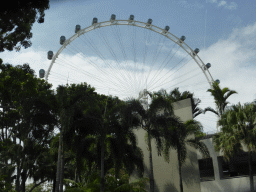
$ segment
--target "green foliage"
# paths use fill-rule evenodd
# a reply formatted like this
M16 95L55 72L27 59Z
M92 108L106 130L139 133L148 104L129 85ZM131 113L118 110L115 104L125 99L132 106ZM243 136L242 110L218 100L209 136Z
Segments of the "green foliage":
M14 47L17 52L22 47L27 48L31 46L32 44L30 40L33 34L30 32L33 24L37 18L38 23L43 23L45 14L44 13L45 10L49 9L49 0L36 0L38 1L30 0L25 1L21 0L16 0L15 3L9 3L5 5L4 11L1 12L0 15L1 20L0 21L1 28L0 37L0 52L2 52L6 49L12 51ZM18 43L22 44L21 46L13 47ZM40 17L37 16L38 12L40 15Z
M207 107L204 111L205 114L207 111L211 111L211 112L216 114L217 116L221 117L221 116L224 112L226 108L228 103L227 100L232 94L237 94L237 92L233 90L228 90L230 89L226 87L222 89L220 88L218 83L216 81L212 83L212 89L208 89L207 92L210 92L213 97L214 97L215 103L217 106L217 111L211 108L212 107Z
M43 192L44 190L43 191L43 186L41 185L38 186L33 189L33 192ZM26 186L26 192L29 192L35 184L31 183L27 185Z
M111 168L107 173L105 177L105 182L106 180L105 187L105 192L146 192L145 187L149 180L148 178L141 178L131 183L129 183L129 176L124 169L120 170L120 178L117 180L114 175L115 175L115 169ZM67 179L64 180L67 187L65 192L96 192L100 191L100 179L99 172L94 172L90 177L90 181L85 184L86 183L77 183L74 181Z
M195 133L195 137L201 138L207 135L207 134L201 131L196 131Z
M6 162L10 160L18 166L20 171L18 174L20 180L26 180L26 176L20 177L21 170L28 172L28 176L32 177L37 181L38 179L45 180L45 176L52 180L52 173L50 173L51 169L44 169L42 160L40 167L38 165L43 154L47 154L47 144L49 144L49 137L57 122L56 114L57 110L56 100L50 89L52 85L34 76L34 70L30 69L29 65L25 64L22 66L19 65L14 67L10 64L0 65L2 71L0 74L1 89L0 90L0 97L1 105L7 106L4 111L0 113L1 117L5 120L0 124L1 130L8 129L11 138L13 138L14 142L9 142L10 139L4 134L0 135L2 141L6 144L8 144L8 148L3 149L1 152L1 162ZM9 182L13 182L12 171L7 172ZM23 142L23 146L16 143L16 137ZM34 164L37 160L37 165ZM46 158L51 156L44 156Z
M189 91L180 92L178 87L174 89L168 94L165 89L163 89L157 92L156 94L162 96L171 102L171 103L183 100L189 98L191 99L192 108L192 112L193 118L194 118L203 113L205 111L198 107L198 106L201 102L202 101L198 98L194 98L194 93L190 93Z
M212 138L215 143L214 147L215 151L223 151L224 155L224 159L227 161L232 157L237 154L242 150L242 143L247 147L249 151L256 151L255 139L256 137L256 104L252 103L241 105L239 102L238 105L232 105L229 110L227 110L222 114L221 118L218 122L221 127L222 125L221 131Z
M7 175L0 175L0 191L3 192L15 192L14 188L10 183L6 182L6 179Z

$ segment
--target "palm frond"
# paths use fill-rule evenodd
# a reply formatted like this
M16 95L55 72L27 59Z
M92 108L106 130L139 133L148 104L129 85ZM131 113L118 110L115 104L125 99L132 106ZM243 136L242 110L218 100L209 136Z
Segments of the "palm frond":
M188 134L192 134L199 131L203 131L203 127L201 123L198 121L194 119L192 119L187 121L184 123L184 124L186 128L186 130Z
M195 138L197 139L189 139L187 140L187 144L195 148L196 149L200 150L199 151L203 156L203 158L210 158L210 154L209 151L207 147L203 142L199 141L199 139Z
M201 109L199 109L198 112L196 111L193 112L193 119L197 117L198 115L203 114L204 114L204 111Z
M208 111L212 111L210 112L214 113L219 116L219 113L217 111L210 107L208 107L204 109L204 114Z
M225 98L225 100L231 96L231 95L236 94L237 94L237 92L233 90L227 90L229 91L227 95L223 98Z

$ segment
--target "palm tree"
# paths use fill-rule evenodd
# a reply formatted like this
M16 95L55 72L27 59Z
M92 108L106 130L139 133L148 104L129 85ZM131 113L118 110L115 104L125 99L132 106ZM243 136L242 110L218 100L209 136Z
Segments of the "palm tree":
M192 136L197 132L202 130L202 126L200 122L197 121L192 119L187 121L184 124L178 117L178 121L173 121L171 118L167 124L165 119L162 123L159 123L163 126L168 126L168 129L163 130L164 144L164 156L165 160L169 163L169 156L170 148L174 148L177 152L178 160L179 171L180 187L180 191L183 192L182 176L181 172L181 168L185 161L187 156L187 152L186 145L187 144L191 146L200 151L204 158L206 158L210 157L209 152L205 144L198 139L200 138L195 137L195 139L187 139L187 137L192 135Z
M141 149L137 145L137 139L135 133L132 131L137 128L141 120L133 114L131 105L128 103L124 103L118 107L119 113L117 113L115 118L119 119L118 120L118 124L116 124L114 131L113 129L112 137L109 137L109 146L111 149L111 155L114 162L115 168L115 175L116 179L119 177L120 169L123 165L127 169L129 176L130 176L135 168L136 167L139 174L142 178L144 172L143 159L143 154Z
M211 111L211 112L216 114L220 119L221 117L221 116L225 110L229 102L226 101L231 95L237 93L237 92L233 90L228 90L230 89L226 87L222 89L221 90L218 84L216 81L212 83L212 89L209 89L206 91L211 93L211 94L214 98L215 102L217 106L217 111L211 108L212 107L207 107L204 111L205 114L207 111ZM217 123L217 133L218 131L218 121Z
M166 115L167 114L171 114L168 119L175 121L177 120L174 114L172 105L168 102L162 97L159 97L157 93L154 93L146 92L150 97L153 100L150 104L148 109L145 108L139 100L132 99L131 98L129 102L133 109L140 118L141 119L140 123L140 127L144 130L146 131L148 149L149 153L149 165L150 165L149 169L150 173L149 172L150 186L150 192L154 192L154 182L153 167L152 150L151 143L152 139L155 139L158 152L158 155L161 155L162 147L161 131L160 130L159 121L165 119ZM159 113L161 112L161 109L163 113Z
M256 140L256 102L249 104L244 104L244 106L241 106L240 101L238 105L232 105L232 109L225 111L218 122L222 126L221 130L218 134L213 137L213 141L215 142L214 150L217 151L223 150L224 155L224 159L228 161L232 157L238 154L242 149L241 143L245 144L248 149L249 176L250 178L250 191L253 192L254 190L253 176L252 167L252 153L256 151L256 144L255 146Z
M128 172L129 177L136 168L141 178L144 172L143 159L143 153L141 149L135 144L137 144L136 140L135 143L133 140L134 134L132 131L131 136L132 134L132 139L130 138L129 137L129 133L127 134L124 133L124 136L116 135L112 136L108 138L109 142L109 147L108 145L111 161L110 166L114 164L115 172L115 179L117 180L120 176L120 168L125 167Z
M183 100L189 98L191 99L192 108L192 112L193 118L194 118L203 113L204 113L204 110L203 110L197 106L201 103L201 100L198 98L194 98L194 93L190 93L189 91L185 91L181 93L179 90L179 88L174 88L168 95L165 89L164 91L163 89L156 94L159 94L166 98L172 102L175 102Z
M161 96L163 97L172 103L175 102L176 102L189 98L191 99L192 111L192 115L193 119L194 119L201 114L205 113L203 112L205 111L198 107L198 106L201 102L202 101L198 98L194 98L194 93L190 93L189 91L185 91L181 93L179 90L179 88L174 88L169 94L165 91L167 90L162 89L158 92L156 94ZM196 137L201 138L204 136L206 136L206 133L203 133L200 129L196 131L195 136Z
M209 157L209 152L205 144L199 140L199 137L195 137L195 139L187 139L187 137L202 132L203 130L201 123L193 119L189 120L183 123L178 116L174 121L173 118L168 118L173 114L167 114L167 118L164 118L158 122L161 127L166 129L162 129L162 134L164 141L164 156L165 160L169 163L169 156L170 148L177 150L179 170L180 184L180 191L183 192L183 186L182 181L181 168L186 159L187 150L186 149L186 144L187 144L199 150L202 154L204 158ZM192 94L186 91L181 94L177 88L171 91L169 95L164 91L158 92L158 97L163 97L166 101L170 103L169 106L173 103L190 97L193 104L194 99ZM193 112L193 118L194 118L203 112L201 109L199 112L194 109Z
M60 131L61 131L59 146L58 163L57 167L56 182L56 189L55 187L56 192L61 192L63 191L64 161L64 146L63 142L64 142L68 143L68 139L73 137L73 134L69 135L66 133L69 132L70 134L70 130L74 133L72 130L71 124L74 116L74 113L75 109L80 107L81 103L85 100L89 103L95 98L91 97L92 96L95 89L90 87L91 86L84 83L82 83L78 85L72 84L69 86L60 86L57 88L57 92L56 97L59 104L59 116L61 127Z
M130 111L122 108L126 107L126 104L117 98L108 97L104 95L97 95L97 101L94 102L94 106L89 109L84 109L84 113L82 115L82 119L76 123L76 127L82 127L83 122L84 123L89 120L91 120L90 126L94 128L94 133L90 134L94 136L95 140L96 149L98 149L97 154L100 158L97 162L101 169L101 187L100 191L103 192L105 189L104 185L105 183L105 175L106 169L108 165L105 159L107 159L106 155L109 155L107 150L106 144L110 142L114 143L114 142L119 144L118 148L120 149L119 152L121 152L119 156L120 158L120 162L124 161L124 156L123 152L127 153L129 152L120 148L122 145L127 146L125 142L129 140L133 144L133 148L136 149L134 144L137 143L132 140L136 137L131 134L133 127L135 127L133 120L133 116L130 112L126 118L124 112ZM119 162L114 165L119 166ZM114 132L115 136L112 135ZM118 174L118 172L115 173Z

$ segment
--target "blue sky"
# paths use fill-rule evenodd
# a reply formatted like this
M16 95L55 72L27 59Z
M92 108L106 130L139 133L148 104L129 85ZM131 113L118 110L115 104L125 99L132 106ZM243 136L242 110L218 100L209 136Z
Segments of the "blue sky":
M256 56L255 48L256 38L256 2L252 0L186 0L76 0L67 0L50 1L50 9L45 11L45 20L43 24L34 23L32 30L33 36L31 40L33 45L27 49L22 48L19 53L14 51L10 52L6 51L0 54L4 62L15 65L29 63L36 73L42 68L47 70L51 62L47 57L47 53L50 49L55 54L60 48L60 36L64 35L67 39L75 34L75 27L78 23L82 29L90 26L94 17L98 17L98 22L109 21L111 14L115 14L117 20L127 20L131 14L135 16L134 20L144 22L151 18L155 26L164 28L167 24L170 28L169 32L178 37L186 36L185 43L193 49L200 48L199 56L205 64L211 63L210 72L214 80L219 79L221 88L228 87L232 90L236 90L238 94L233 95L227 100L232 104L251 102L256 96L255 60ZM145 75L150 75L147 84L150 91L156 91L163 87L168 90L180 86L180 91L189 90L202 100L201 109L210 106L215 108L214 101L206 91L209 87L206 78L191 57L172 42L166 38L149 30L127 26L120 26L121 36L129 58L128 62L122 57L122 53L117 44L116 37L112 31L113 26L99 29L88 33L97 48L101 49L102 53L106 60L101 60L93 49L91 45L84 43L78 38L74 41L63 51L54 64L48 80L56 88L58 84L65 84L67 80L71 83L83 81L95 86L96 91L111 95L116 95L122 98L133 96L145 87ZM204 125L204 132L216 131L216 116L210 113L197 118ZM104 34L120 61L120 65L114 61L109 48L105 47L103 36L97 36L101 33ZM170 52L177 55L159 72L160 64ZM175 73L169 71L173 66L179 63L183 57L184 66ZM150 72L150 63L154 64L155 51L162 46L151 74L142 71ZM131 47L134 41L136 45L136 53L137 64L133 63L134 53ZM142 65L144 47L148 48L145 65ZM88 62L89 59L97 65L100 69L93 68ZM71 64L75 67L73 71L63 69ZM129 34L134 32L136 36L135 42ZM149 40L144 41L146 37L143 33L150 36ZM77 53L83 52L83 57ZM203 82L202 87L197 83ZM167 74L166 78L161 78L165 74ZM100 83L95 82L97 77ZM192 77L188 81L186 77ZM182 79L187 81L181 83ZM111 89L120 90L116 92ZM108 67L107 63L112 65Z

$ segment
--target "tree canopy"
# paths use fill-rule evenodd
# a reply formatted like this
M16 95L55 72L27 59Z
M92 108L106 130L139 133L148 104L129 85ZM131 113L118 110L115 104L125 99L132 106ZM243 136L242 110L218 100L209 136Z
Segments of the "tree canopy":
M49 9L49 0L16 0L15 3L7 1L5 5L3 5L0 11L0 52L2 52L6 49L12 51L14 47L18 52L20 49L22 45L26 49L32 45L30 40L32 37L31 28L36 19L38 23L44 23L45 10ZM16 46L19 42L21 45Z

